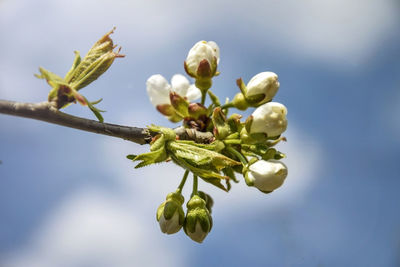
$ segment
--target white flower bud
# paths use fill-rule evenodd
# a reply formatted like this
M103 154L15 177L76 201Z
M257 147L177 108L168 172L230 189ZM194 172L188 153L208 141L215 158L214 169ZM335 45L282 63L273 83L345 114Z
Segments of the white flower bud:
M164 214L161 215L159 221L160 228L163 233L169 234L173 234L179 231L182 227L182 222L180 222L180 220L183 221L180 218L180 212L177 208L175 212L172 217L173 218L167 219L165 218Z
M205 200L198 195L193 195L191 199L188 201L187 206L188 209L187 212L184 225L184 230L187 235L193 240L197 242L202 243L205 238L211 230L212 226L212 218L208 209L207 209Z
M272 72L263 72L256 75L248 82L247 87L246 97L249 98L259 95L264 95L263 99L257 103L258 106L265 103L271 101L277 92L279 88L278 75Z
M264 160L260 160L249 166L249 169L245 175L247 185L255 186L255 187L264 192L271 192L278 188L282 185L284 181L287 176L288 172L286 165L279 161L275 160L270 160L266 161Z
M282 104L275 102L270 102L264 104L260 106L253 112L252 117L252 121L250 129L250 133L265 133L269 137L279 136L281 134L286 130L287 126L287 118L286 120L287 111L286 107Z
M182 195L178 192L174 192L167 195L166 201L161 204L157 210L156 217L157 221L159 222L160 228L163 233L169 234L173 234L177 232L182 228L184 220L184 212L182 206L184 199Z
M199 41L191 48L187 56L185 63L185 69L189 75L195 78L211 78L215 75L218 63L219 63L219 47L215 42L211 41L208 42L204 41Z
M151 103L156 107L159 105L170 104L170 92L175 92L182 97L186 97L188 101L192 101L197 99L201 97L201 93L199 89L193 85L191 85L186 77L180 74L174 75L171 80L171 86L168 82L162 75L158 74L150 76L146 83L146 87Z

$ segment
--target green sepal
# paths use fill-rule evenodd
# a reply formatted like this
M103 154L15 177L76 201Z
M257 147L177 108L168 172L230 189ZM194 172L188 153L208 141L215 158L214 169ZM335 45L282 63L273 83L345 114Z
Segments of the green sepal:
M207 233L211 231L212 225L212 220L209 212L207 208L204 200L198 195L194 195L187 204L187 209L188 207L185 223L184 229L186 234L190 233L194 233L196 229L196 224L199 223L203 232Z
M245 124L245 128L248 133L252 132L251 131L251 126L253 122L253 116L251 115L246 119Z
M236 80L236 83L239 88L241 92L244 96L247 94L247 89L245 84L244 83L242 78L240 78Z
M206 203L206 207L210 213L210 214L212 213L212 209L214 202L213 198L208 194L202 191L198 191L197 193L199 197L200 196ZM190 196L192 197L195 195L193 194Z
M227 122L230 128L232 133L240 134L238 133L240 132L242 127L243 127L240 121L240 120L242 117L241 115L234 113L227 119Z
M194 119L198 119L201 117L207 116L208 114L208 109L204 106L199 103L190 103L188 107L189 117Z
M249 103L246 100L245 95L244 97L243 93L237 93L233 99L232 102L234 107L238 109L243 111L245 110L249 107Z
M258 95L246 96L245 95L247 103L252 106L255 107L259 106L262 100L264 100L265 96L265 94L256 94Z
M250 136L251 139L255 140L255 143L265 143L268 139L268 137L266 133L251 133Z
M164 218L168 220L172 218L174 214L177 209L181 208L184 202L184 198L181 194L176 192L172 192L167 195L166 202L164 208ZM182 212L183 214L183 209Z
M174 116L176 112L172 105L168 104L159 104L161 105L157 105L156 108L159 112L165 116L170 117L170 116Z
M221 104L219 98L210 90L207 91L213 104L216 106L221 106Z
M286 158L286 154L283 153L279 151L278 150L274 156L274 157L275 160L279 160L283 158Z
M246 184L249 186L254 186L254 181L249 179L248 174L248 173L246 170L245 173L243 175L245 179Z
M179 115L182 117L188 117L189 115L188 109L189 105L189 102L187 101L182 97L178 94L174 92L170 92L170 96L169 94L171 104L178 114Z
M214 125L214 134L216 137L216 138L221 140L224 139L231 133L229 124L227 122L225 115L220 107L215 107L212 116L212 121Z

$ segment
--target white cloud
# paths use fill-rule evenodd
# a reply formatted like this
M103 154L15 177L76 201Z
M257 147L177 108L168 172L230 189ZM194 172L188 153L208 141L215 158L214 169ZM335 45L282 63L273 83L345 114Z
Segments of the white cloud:
M171 53L176 53L176 43L184 43L193 36L200 40L205 33L203 29L219 29L231 40L238 37L247 39L248 49L269 47L279 49L290 57L298 57L319 60L333 64L337 64L344 69L367 62L383 39L398 28L397 1L387 0L382 1L366 0L347 1L343 0L320 1L314 0L298 1L294 0L284 1L218 1L204 0L200 6L197 2L165 1L77 1L10 1L3 1L0 11L0 29L6 42L2 42L0 53L1 59L0 93L2 98L33 97L37 94L32 88L32 73L37 70L37 65L53 66L53 71L65 72L70 65L73 57L72 50L77 49L86 52L90 44L104 32L114 26L118 26L116 40L123 45L125 53L140 66L144 66L155 55L162 56L169 62ZM159 51L170 51L163 54ZM231 34L225 30L231 29ZM229 13L229 17L222 15Z
M141 220L141 209L123 202L114 195L92 189L81 191L71 195L54 210L36 233L25 250L14 253L2 259L2 266L12 267L27 266L33 267L72 266L94 266L98 267L119 266L183 266L184 256L174 253L175 248L159 239L159 233L150 230L147 223Z
M384 1L362 0L349 1L343 0L324 1L312 0L301 1L291 0L278 2L272 1L264 1L260 7L258 1L252 2L252 12L248 19L252 21L256 30L252 30L261 38L260 33L264 31L267 44L271 43L278 47L284 47L290 52L298 55L340 64L344 66L363 63L369 59L376 46L381 43L382 38L386 36L397 27L398 20L396 2L389 0Z

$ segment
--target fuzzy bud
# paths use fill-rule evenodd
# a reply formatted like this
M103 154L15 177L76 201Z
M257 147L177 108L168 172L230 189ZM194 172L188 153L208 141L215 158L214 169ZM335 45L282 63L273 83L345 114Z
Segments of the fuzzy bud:
M159 223L162 232L168 234L173 234L177 232L182 228L184 221L184 212L182 206L184 202L184 198L179 192L174 192L167 195L166 201L162 203L159 207L157 211L156 218Z
M212 227L212 219L209 211L206 206L206 201L202 199L199 195L194 195L187 204L187 208L188 208L185 220L184 226L184 230L187 235L193 240L201 244L210 231Z

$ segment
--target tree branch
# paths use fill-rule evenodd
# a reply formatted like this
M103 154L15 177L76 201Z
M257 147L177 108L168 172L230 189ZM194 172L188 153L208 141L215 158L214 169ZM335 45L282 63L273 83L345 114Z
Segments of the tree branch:
M87 119L74 116L61 112L58 110L48 102L34 103L25 103L2 100L0 100L0 113L34 119L43 121L68 127L86 131L120 138L140 144L145 144L150 142L152 137L148 129L142 128L132 127L106 123L101 123L97 121Z
M141 144L148 144L154 135L146 128L140 128L113 124L105 123L74 116L61 112L54 107L50 102L32 103L26 103L3 100L0 100L0 113L39 120L68 127L86 131L115 137ZM193 129L186 129L182 127L175 128L175 130L180 140L193 140L200 143L209 143L215 140L211 132L199 132Z

